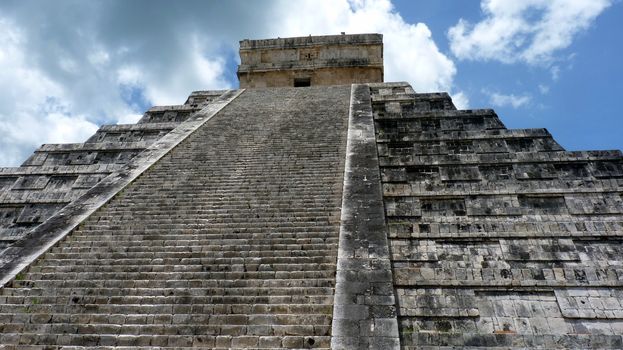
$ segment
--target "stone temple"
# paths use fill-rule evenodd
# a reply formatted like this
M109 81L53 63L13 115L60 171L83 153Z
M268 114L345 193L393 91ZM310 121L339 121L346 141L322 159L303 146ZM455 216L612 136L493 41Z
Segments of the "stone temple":
M153 107L134 125L104 125L83 144L44 144L18 168L0 168L0 349L186 348L481 349L623 349L623 154L619 151L566 151L543 129L508 129L491 109L457 110L446 92L419 92L407 83L383 83L382 35L361 34L240 41L239 90L195 91L182 105Z

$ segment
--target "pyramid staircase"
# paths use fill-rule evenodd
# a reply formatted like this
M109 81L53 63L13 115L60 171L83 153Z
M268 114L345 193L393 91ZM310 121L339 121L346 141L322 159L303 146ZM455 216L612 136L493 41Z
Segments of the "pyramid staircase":
M0 342L6 349L75 348L365 348L440 349L463 348L522 349L623 349L623 157L620 151L566 152L545 129L506 129L493 110L457 110L446 93L418 94L406 83L383 83L351 86L262 89L233 92L196 92L182 106L153 107L136 126L104 126L85 144L44 146L20 168L0 170L2 240L9 247L0 253L0 274L25 250L28 254L13 270L28 266L0 289ZM58 242L45 236L57 222L70 227ZM47 240L42 249L30 246L37 233ZM74 176L74 182L56 186L56 176ZM89 209L80 211L77 203L83 203ZM400 344L390 336L400 334ZM79 219L63 221L63 215Z
M243 93L140 176L0 291L0 343L25 349L47 345L52 348L129 346L133 347L274 348L328 348L330 340L343 170L350 86L326 88L254 90Z

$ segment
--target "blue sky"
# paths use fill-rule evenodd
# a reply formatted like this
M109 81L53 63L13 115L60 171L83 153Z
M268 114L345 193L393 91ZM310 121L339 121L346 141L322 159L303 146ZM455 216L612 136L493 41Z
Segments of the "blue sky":
M457 72L454 82L470 99L470 108L493 107L509 128L547 128L564 147L570 150L605 149L623 149L623 114L619 108L619 103L623 98L623 66L620 61L623 56L623 7L620 1L615 1L591 22L590 26L574 35L571 44L553 52L553 60L549 62L523 63L503 63L494 59L486 60L470 60L453 58L457 66ZM420 21L428 25L440 50L452 56L447 33L460 17L474 23L483 20L482 4L477 1L416 1L400 0L393 3L407 22ZM525 103L515 107L492 100L491 96L493 92L505 95L514 95L518 98L528 97ZM544 15L537 12L536 16Z
M623 5L620 0L421 0L273 0L267 1L133 0L82 1L78 0L3 0L0 7L0 166L17 166L41 143L83 142L102 124L135 122L150 105L180 104L192 90L236 88L237 41L244 39L365 32L384 33L386 81L409 81L418 92L449 91L458 106L472 108L494 108L509 128L547 128L562 145L570 150L623 149L623 121L617 106L623 97L623 70L619 61L623 54L620 35L623 31Z

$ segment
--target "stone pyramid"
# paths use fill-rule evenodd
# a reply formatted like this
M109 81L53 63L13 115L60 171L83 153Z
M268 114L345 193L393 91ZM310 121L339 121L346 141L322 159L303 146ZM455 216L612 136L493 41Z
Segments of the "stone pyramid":
M83 144L43 145L19 168L0 168L0 349L308 348L359 349L623 349L623 156L620 151L565 151L545 129L508 130L492 109L457 110L447 93L418 93L407 83L383 83L382 35L363 34L241 41L240 90L193 92L183 105L153 107L134 125L105 125Z

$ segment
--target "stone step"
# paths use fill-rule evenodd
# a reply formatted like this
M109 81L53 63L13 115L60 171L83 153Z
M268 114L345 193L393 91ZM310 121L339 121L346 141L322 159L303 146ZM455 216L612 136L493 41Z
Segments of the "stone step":
M58 280L62 281L81 280L150 280L154 281L159 280L198 280L221 279L291 279L314 278L331 278L335 276L335 271L327 271L323 270L309 271L305 270L303 271L251 271L197 272L129 272L125 271L111 272L60 272L44 273L30 272L24 275L24 280L36 281L39 280Z
M225 205L224 209L228 209L228 206L256 204L266 204L280 206L291 205L296 205L300 208L307 208L306 204L312 204L319 207L335 201L335 192L331 191L322 192L301 190L284 185L282 188L269 188L259 189L255 187L254 192L251 197L246 198L241 195L240 189L228 192L224 191L218 192L214 191L210 196L198 196L195 191L181 192L176 190L169 192L163 192L157 195L147 196L140 198L133 197L119 202L121 206L125 204L138 205L144 206L148 208L156 204L184 204L191 209L195 206L210 208L210 206ZM182 197L179 199L170 198L175 195ZM193 198L197 201L189 201L185 198ZM156 202L147 202L144 200L153 200ZM159 187L159 185L154 185L154 187ZM123 211L124 207L120 207Z
M245 166L245 172L231 172L239 179L255 173L247 173L246 170L260 170L263 163L265 170L281 174L286 174L280 170L292 169L300 171L304 168L307 175L314 173L315 169L309 167L316 165L322 165L319 170L322 171L330 168L333 161L340 159L340 155L335 153L340 146L314 146L306 143L305 149L298 149L292 148L291 141L280 141L285 143L276 144L274 154L266 154L266 146L258 147L251 143L239 143L235 146L245 150L231 155L229 159L224 159L225 155L223 153L229 151L224 147L218 148L212 145L212 151L219 151L219 158L198 154L194 147L200 147L200 145L187 144L181 147L180 151L185 152L174 155L174 160L188 161L185 165L187 170L200 169L213 173L236 170L241 171L241 165ZM165 169L176 166L168 162L160 169ZM202 160L202 164L192 163L192 160ZM169 173L163 173L163 176L174 177ZM219 168L210 168L214 164L219 164ZM281 179L293 179L282 175ZM194 174L195 179L202 176ZM293 162L298 159L305 162ZM286 168L277 168L281 164ZM285 139L283 137L274 142ZM151 173L151 178L156 173Z
M326 209L339 207L337 203L324 199L313 201L282 201L277 208L265 209L263 203L244 201L224 203L203 203L199 201L191 204L159 200L155 199L145 199L153 202L149 206L131 202L125 203L115 211L101 216L101 220L107 223L116 223L110 218L122 216L124 217L133 216L147 222L160 222L165 223L172 220L182 220L187 223L199 218L203 224L212 224L212 219L229 218L241 219L246 217L250 220L275 218L279 220L295 218L299 220L314 220L314 216L321 219L333 215ZM280 210L287 205L290 211ZM168 211L168 215L163 215L164 211ZM130 210L133 206L136 211ZM184 214L189 216L183 218Z
M506 129L502 123L496 118L484 118L484 121L480 118L476 118L471 122L461 117L456 118L438 119L434 118L430 118L422 120L414 120L403 122L409 124L409 126L404 126L414 132L433 132L437 131L450 132L480 131L493 130L504 130ZM379 127L379 132L383 131L383 127Z
M237 186L243 186L251 184L256 184L264 188L278 187L284 185L290 185L302 188L310 187L322 192L329 190L332 184L322 186L323 180L328 180L332 179L331 169L335 166L335 162L341 160L338 158L326 159L321 162L308 162L313 164L306 164L306 166L313 166L317 169L312 173L318 176L313 176L303 168L284 169L286 162L283 164L272 164L272 166L285 170L291 171L293 178L281 177L275 178L273 182L262 181L270 170L265 168L268 164L259 162L254 166L245 163L246 171L245 176L236 176L231 173L239 170L239 168L228 169L225 167L221 167L217 170L213 170L209 175L214 177L210 181L206 181L194 173L201 169L186 169L186 172L181 172L177 175L181 176L185 181L183 186L179 183L171 183L170 180L174 179L174 176L164 174L158 177L150 176L146 176L143 186L147 186L165 183L172 187L178 187L184 189L189 189L194 187L199 188L203 185L215 188L220 188L224 191L228 191ZM297 173L301 173L300 179ZM230 174L229 178L226 174ZM292 181L295 177L296 181ZM219 185L223 185L222 189Z
M130 218L137 221L132 224L154 225L163 224L179 224L200 223L210 228L214 225L223 224L239 223L248 226L260 223L269 223L274 224L273 226L278 228L280 224L287 225L292 225L297 224L304 227L305 224L325 223L329 218L336 217L324 214L320 216L294 217L285 215L280 217L276 216L263 216L259 214L249 214L246 218L241 215L212 215L195 211L186 212L181 210L173 213L168 217L160 217L156 212L140 214L129 213L117 216L117 218ZM109 223L104 219L97 223L101 225ZM114 225L113 220L109 220L110 224ZM329 224L325 226L331 227Z
M440 225L450 226L463 225L460 227L468 227L468 225L475 228L479 225L483 227L497 229L501 232L513 232L520 231L530 226L534 227L539 226L538 232L544 232L549 231L545 228L548 224L555 228L560 224L578 226L577 231L584 231L588 229L580 227L585 223L590 226L589 231L605 231L601 226L608 223L613 223L619 226L622 221L618 214L571 215L565 214L565 218L561 219L559 214L538 214L526 214L514 216L519 220L509 220L509 217L500 215L484 216L479 215L469 216L469 222L466 222L467 215L431 216L417 217L388 217L388 221L399 222L409 222L426 225L430 225L433 229L432 232L438 231ZM497 231L491 232L485 229L480 230L476 229L477 232L488 232L495 235Z
M522 147L520 152L540 152L540 153L564 151L564 148L557 144L550 138L541 138L539 139L531 138L529 139L511 139L499 140L494 143L488 140L462 141L454 143L444 142L431 143L427 142L418 143L414 142L406 142L386 144L378 144L378 150L379 156L396 157L400 157L404 155L419 156L441 156L463 154L492 155L515 153L517 148L511 141L528 140L529 146Z
M50 191L42 189L32 190L10 190L0 191L0 200L4 205L16 204L35 205L58 204L63 206L85 193L86 189L77 189L69 189L54 191Z
M41 349L41 345L50 345L44 349L77 349L84 350L84 348L102 350L114 349L118 350L125 349L130 350L157 349L221 349L244 348L267 349L299 348L330 349L331 336L294 336L288 335L272 336L250 335L246 336L226 335L115 335L89 334L62 334L10 333L0 335L0 342L9 345L16 345L10 349L21 350Z
M389 237L404 238L410 237L419 239L438 240L444 240L448 239L459 240L469 240L486 238L495 239L505 238L538 237L584 238L588 239L602 236L615 238L623 236L623 221L588 221L580 220L573 222L568 220L562 221L548 221L520 222L514 223L503 220L496 221L490 220L473 220L467 225L463 219L461 223L409 223L402 218L396 220L388 220Z
M179 124L175 123L152 123L148 124L104 124L99 127L98 132L102 132L115 133L129 131L151 131L168 130L172 130Z
M106 227L106 229L101 228L107 234L120 231L124 234L144 232L148 233L173 231L178 232L185 232L194 234L203 232L234 233L238 233L242 234L246 232L256 233L273 232L281 233L301 232L315 232L324 233L329 236L334 236L338 229L334 225L333 219L330 223L320 222L314 222L310 223L300 222L281 222L279 226L270 226L263 222L229 223L213 223L206 227L205 222L210 219L193 218L187 222L172 221L173 219L157 223L153 222L147 223L136 222L126 225L112 224L108 225L104 223L100 224L90 224L84 226L85 230L76 231L82 235L86 230L95 231L100 227ZM138 221L138 219L128 216L122 219Z
M311 185L305 186L291 186L287 184L272 186L262 186L248 182L248 191L241 185L233 185L228 188L219 186L219 191L215 190L209 194L197 195L197 190L210 190L210 186L195 190L191 189L179 190L174 192L179 195L179 199L183 200L186 195L193 194L196 199L200 202L207 200L222 200L221 196L227 196L226 200L232 201L237 200L247 201L255 197L260 198L265 197L271 201L276 200L291 200L295 201L299 199L314 198L316 197L320 199L329 200L325 196L332 193L330 190L321 191L317 188ZM161 197L165 190L160 193L155 193L150 196L146 196L143 198L158 198L166 202L167 197ZM191 206L194 201L188 199L187 204ZM159 186L155 182L154 187Z
M209 103L215 99L219 96L226 92L225 90L199 90L197 91L193 91L189 96L183 106L188 106L193 107L202 106Z
M334 184L327 185L323 188L321 187L323 180L331 180L330 171L340 159L333 159L326 163L309 164L309 165L320 169L315 177L307 175L301 176L300 181L294 181L291 179L282 179L276 178L273 182L269 183L262 181L263 177L270 173L265 163L263 169L260 163L255 171L258 174L249 176L236 177L230 173L239 171L235 169L226 169L220 168L218 172L213 172L208 176L214 176L213 181L206 182L192 175L197 170L187 169L188 175L180 173L178 179L184 179L185 186L180 186L181 182L172 182L176 178L163 176L159 177L146 177L141 191L137 190L133 192L142 192L143 195L151 195L143 190L147 187L165 184L168 185L160 190L164 190L175 188L186 191L193 189L210 188L224 192L231 192L239 188L244 188L251 185L256 185L260 188L277 188L285 186L294 186L295 188L308 189L320 192L330 192ZM283 169L288 171L298 180L297 173L307 169ZM284 165L276 164L273 166L283 168ZM252 191L258 191L258 188L248 188ZM209 193L203 193L202 196L209 196Z
M546 129L542 128L514 129L501 129L474 131L444 131L444 130L425 132L411 132L393 128L384 128L382 135L378 129L377 134L376 141L380 144L388 142L402 142L406 141L415 142L433 142L446 141L450 142L458 140L491 140L511 138L534 138L553 137Z
M68 266L47 264L42 266L36 266L31 268L30 273L67 273L96 272L100 273L117 272L121 270L125 273L150 272L168 273L173 272L181 272L185 273L194 272L226 272L269 271L273 272L286 271L292 272L297 271L330 271L335 270L335 261L328 263L313 263L303 264L289 263L281 264L277 263L263 264L258 263L240 264L213 264L205 265L201 264L189 265L118 265L111 266L105 265L72 265Z
M265 319L264 324L291 324L296 325L311 321L315 324L331 324L332 304L261 304L257 305L237 304L188 303L136 304L121 303L101 304L82 304L79 297L73 297L60 304L0 304L0 314L12 315L12 320L19 316L28 318L32 315L40 314L45 315L57 314L80 315L84 318L91 314L119 314L123 315L146 314L154 315L158 314L173 315L179 319L185 314L189 318L194 315L203 319L199 323L209 318L214 322L222 323L235 322L231 324L259 324L252 321L259 319ZM43 319L38 323L49 323L51 318ZM197 301L207 301L205 298ZM78 300L77 304L72 302ZM185 319L182 323L187 323Z
M332 171L336 164L343 162L342 158L333 154L336 149L327 149L323 151L316 150L313 158L306 154L294 153L286 154L279 158L268 159L261 157L257 158L257 152L264 152L259 148L258 150L250 151L248 156L239 156L234 160L237 162L225 163L221 160L215 161L209 159L194 157L179 157L175 159L187 163L183 171L178 171L178 175L183 175L185 180L189 181L187 186L197 186L201 184L212 186L219 183L229 184L254 182L268 187L275 184L320 183L322 179L330 179L336 174ZM155 182L164 182L171 186L186 188L179 183L170 182L171 179L175 179L175 173L167 172L174 169L175 165L163 164L158 173L144 173L145 182L143 185L149 185ZM267 175L274 175L274 182L268 182L264 181ZM203 175L215 176L208 181ZM201 164L190 164L194 161L201 161ZM328 183L326 188L330 188L333 183ZM137 187L133 192L142 192ZM206 174L198 174L198 171L204 171Z
M424 185L399 182L388 182L383 185L384 196L388 197L399 196L420 196L424 197L445 196L449 197L463 194L468 189L471 195L516 195L520 194L585 193L593 193L616 192L623 190L623 181L591 180L565 177L561 173L558 179L537 179L517 181L513 178L513 181L504 180L476 182L465 182L461 183L453 182L431 181ZM389 175L384 179L400 180L400 177Z
M263 296L223 296L222 290L219 295L207 296L191 296L187 295L175 296L156 296L136 295L98 296L73 294L69 295L12 296L0 297L4 305L17 304L29 305L72 304L77 304L81 305L94 304L126 305L131 304L156 305L168 304L219 305L226 305L233 310L246 310L251 306L254 313L275 313L279 310L283 313L293 312L307 308L310 313L325 313L328 309L330 313L332 302L331 289L324 289L330 293L326 295L287 295L281 296L272 294Z
M111 209L111 213L115 213L126 209L126 205L135 205L139 207L138 209L146 210L154 208L157 202L165 206L174 206L181 205L180 209L196 210L215 209L223 210L233 208L249 209L251 208L271 205L271 209L287 209L304 212L311 210L318 210L323 211L323 205L330 203L335 202L335 197L331 198L332 193L306 192L291 188L287 189L283 188L279 189L258 189L256 186L256 191L251 198L247 198L241 197L239 192L214 192L210 197L197 195L195 191L181 192L174 189L171 191L162 191L159 195L147 196L140 198L133 197L120 202L118 207ZM174 196L180 196L176 199ZM272 207L273 204L278 207ZM308 205L312 205L311 209Z
M331 184L321 188L323 180L331 180L330 171L335 164L339 159L327 159L326 163L307 164L318 169L315 177L311 176L307 174L298 178L297 173L306 170L305 168L299 169L282 169L290 171L292 176L296 176L297 181L293 181L292 178L275 178L273 182L268 183L262 180L267 174L266 163L258 163L256 170L248 169L249 172L256 172L256 174L246 175L243 177L237 177L231 173L239 170L219 168L219 172L213 172L208 175L215 176L211 182L201 181L201 178L190 175L197 170L187 169L188 175L181 173L177 175L183 176L185 186L181 186L180 183L170 182L175 177L167 177L164 175L160 177L146 177L143 186L166 183L170 188L175 187L186 190L203 186L220 189L224 192L230 191L238 186L243 186L254 184L261 186L261 188L273 188L285 185L290 185L302 188L308 187L316 190L322 192L328 191L332 188ZM285 167L285 165L278 164L274 164L275 167ZM230 173L230 177L226 176Z
M84 232L89 231L103 232L108 235L112 232L120 232L120 234L127 234L124 232L135 232L139 229L148 233L186 232L199 233L209 232L226 233L247 232L260 233L273 232L277 233L308 232L319 232L332 235L338 229L333 226L316 223L312 226L295 223L283 223L279 226L260 226L253 222L241 223L237 223L235 227L220 223L215 223L205 224L210 219L196 218L190 218L184 222L173 222L173 217L169 220L162 220L158 223L154 222L150 222L150 224L157 224L157 226L148 226L144 223L140 223L134 222L123 225L118 222L96 222L86 223L80 226L81 230L76 231L77 235L88 235ZM134 219L130 215L118 217L123 218Z
M384 106L373 104L374 114L374 120L377 121L413 119L434 118L457 118L461 119L479 117L488 117L499 118L493 109L478 109L456 110L442 110L420 111L409 111L406 113L390 113L385 110Z
M511 188L504 190L495 190L494 186L480 186L472 184L472 190L470 200L492 198L523 198L528 197L532 198L537 197L563 197L576 198L582 196L595 196L599 197L606 196L610 196L620 191L619 188L585 188L582 190L573 190L572 188L556 187L539 186L532 189L526 188L522 188L515 191ZM404 191L400 189L390 188L386 188L384 195L390 201L402 198L414 198L435 199L437 196L439 199L457 197L459 195L458 190L449 190L440 185L436 192L433 188L429 188L425 191L420 191L408 189Z
M334 225L334 220L335 216L326 216L311 218L295 218L285 217L281 218L265 217L247 217L246 219L242 217L215 217L207 215L184 218L185 215L193 215L180 212L168 218L161 218L149 219L144 216L135 216L131 214L117 217L127 220L134 220L133 224L123 226L135 227L140 224L147 227L161 225L165 228L174 225L201 224L205 227L209 225L211 229L226 227L234 229L238 227L261 227L262 225L276 228L295 227L299 229L303 229L311 227L322 227L328 232L337 231ZM110 223L109 228L116 229L117 225ZM194 229L202 229L201 225ZM97 224L106 224L105 221Z
M250 303L254 300L274 301L286 298L304 296L311 300L321 299L333 294L333 287L306 285L300 287L289 281L290 286L256 287L234 286L195 288L97 288L90 287L64 288L14 288L6 287L0 290L0 296L35 297L43 296L47 297L66 296L137 296L141 297L158 296L166 296L170 297L179 296L185 297L192 296L204 296L221 297L223 302L232 302L240 300Z
M273 264L335 264L335 257L326 255L322 256L316 255L316 256L282 257L242 258L195 258L173 259L144 259L139 258L119 259L54 259L46 257L46 259L41 261L38 265L32 267L49 267L56 266L60 267L71 266L111 267L120 266L127 268L134 266L143 266L147 265L154 266L172 266L176 267L200 265L241 265L245 264L250 265Z
M276 161L257 160L241 158L235 160L245 165L244 176L240 173L240 166L218 162L211 165L209 160L204 160L200 168L189 166L185 168L185 172L179 172L187 182L188 186L198 186L202 184L213 187L217 184L233 184L256 183L266 187L277 184L321 183L323 179L332 179L331 171L336 164L340 164L343 160L339 157L323 154L316 156L322 160L306 159L306 155L292 154L286 158ZM148 173L144 176L145 181L144 187L156 183L165 183L171 187L187 188L179 183L169 181L175 178L174 174L166 173L162 171L156 176ZM206 181L196 174L199 170L208 172L204 175L214 176L213 181ZM261 181L269 174L275 175L274 182ZM292 162L305 159L305 161L296 166L292 166ZM188 162L199 161L194 159L183 159ZM294 177L283 176L286 172ZM134 192L143 192L138 189L133 189ZM333 184L329 183L327 189Z
M219 192L214 191L211 196L198 196L195 191L181 192L175 189L172 191L162 191L160 194L141 197L134 197L121 201L116 209L112 209L111 214L124 209L126 204L135 205L139 205L144 208L149 208L154 206L155 202L148 202L145 200L153 200L157 203L173 205L172 204L179 203L184 205L190 209L193 207L213 209L219 207L223 209L235 208L240 205L249 208L249 205L271 205L271 208L279 209L286 208L296 208L300 210L309 209L308 205L312 205L311 209L318 210L328 203L335 202L335 198L331 198L332 192L324 193L296 191L296 189L289 189L282 188L278 189L263 189L253 193L249 198L242 197L240 192L227 192L223 191ZM180 197L172 200L173 196L178 196ZM277 192L281 192L281 195L276 195Z
M189 226L186 230L180 229L180 233L170 232L163 232L155 228L151 229L151 233L146 229L144 233L134 233L130 234L124 233L120 233L116 230L99 230L97 235L89 234L80 234L82 232L78 232L65 240L66 242L89 241L94 242L99 241L108 242L113 239L118 242L133 241L157 241L181 240L212 241L225 239L229 240L244 239L248 240L263 239L325 239L329 238L327 232L282 232L234 233L224 233L218 232L212 233L208 233L203 230L199 231L200 227L194 228L193 225L187 225ZM86 227L82 227L84 233Z
M25 167L0 167L0 175L5 176L18 176L41 175L76 175L107 174L117 171L124 166L121 164L92 164L88 165L65 165L47 166Z
M521 152L490 154L464 154L429 156L416 156L408 155L397 157L390 157L380 156L379 159L381 167L406 166L421 166L426 163L429 166L449 166L458 167L492 165L510 164L519 163L534 164L551 163L549 164L600 161L614 161L619 162L623 160L623 156L617 151L574 152L568 151L557 151L553 152Z
M55 144L44 144L38 148L35 152L64 152L87 151L119 150L141 150L148 147L150 143L141 141L139 142L113 142L91 143L77 143Z
M546 333L536 334L524 334L512 332L504 333L485 334L473 332L460 333L455 331L451 332L431 332L427 330L418 332L404 332L401 341L401 349L408 350L431 349L452 349L456 348L465 349L517 350L524 349L621 349L623 345L623 336L614 334L550 334Z
M260 162L254 165L251 164L247 161L242 160L245 164L246 169L244 176L238 176L231 174L239 170L239 168L228 169L226 166L222 166L217 169L211 171L209 175L215 177L209 181L203 180L194 173L200 169L186 169L186 171L179 174L187 181L185 186L181 186L180 183L172 183L168 180L174 179L174 176L164 174L158 177L150 176L146 176L144 186L148 186L157 183L166 183L172 187L188 188L204 186L216 187L221 184L225 186L222 190L228 190L229 187L254 183L263 187L273 187L286 184L301 187L316 185L315 187L322 191L326 191L331 188L330 184L322 189L318 187L325 180L332 179L331 170L336 161L340 161L340 158L326 158L321 162L316 162L310 161L306 166L312 166L316 169L313 173L309 173L307 168L298 168L282 169L288 167L284 161L283 164L271 164L275 168L280 167L281 170L286 170L296 177L289 178L285 177L276 177L273 182L262 181L270 170L266 168L269 164ZM227 178L227 174L233 175ZM296 178L297 182L292 180ZM315 174L318 176L311 176Z
M69 334L73 333L78 334L134 335L136 336L143 335L215 335L224 334L238 336L251 335L260 336L291 335L328 336L331 328L326 325L307 326L289 325L267 325L259 324L246 326L242 325L228 325L208 324L208 318L195 317L198 321L197 323L159 324L138 325L132 324L111 324L101 317L97 317L105 323L80 324L64 323L53 323L45 324L37 323L23 324L11 323L0 325L0 331L7 333L30 333ZM141 316L144 319L165 319L160 315ZM55 318L62 319L64 315L54 315L50 317L53 322ZM38 315L31 317L44 318ZM205 324L201 324L201 320L205 320ZM122 315L115 315L117 318Z
M334 287L335 282L334 277L330 278L296 278L285 279L234 279L208 280L204 279L194 280L150 280L146 279L140 280L120 280L116 279L108 280L35 280L37 281L18 279L13 281L10 285L14 288L26 287L27 288L134 288L227 288L237 289L249 287L250 288L276 288L290 287L294 288L301 287Z
M45 258L62 259L128 259L137 258L162 259L206 258L205 252L199 251L183 251L173 252L165 251L143 252L91 252L86 248L84 252L54 252L46 253ZM210 258L254 258L277 257L296 257L303 256L307 257L322 256L330 256L334 257L338 254L333 250L316 249L294 250L285 249L279 251L267 249L267 250L232 251L227 252L221 251L210 251Z
M202 228L203 224L188 223L187 225L177 224L166 224L160 225L167 230L165 235L162 230L155 227L148 228L138 225L123 227L107 225L107 229L101 229L102 237L113 239L119 236L119 242L134 241L133 236L138 240L145 236L145 242L158 239L163 240L172 240L179 236L183 236L188 239L211 242L223 239L234 240L246 238L248 240L258 239L267 240L278 240L282 238L290 239L325 240L334 236L335 229L322 226L313 226L303 227L289 226L277 228L272 228L268 226L244 227L240 228L229 227L207 228ZM67 241L74 242L95 242L100 237L89 233L85 234L86 231L96 230L96 226L81 227L80 235Z
M105 253L124 252L128 253L159 252L167 253L178 252L225 252L223 251L238 252L269 251L280 250L321 250L324 248L336 249L338 243L323 243L319 244L307 243L279 244L268 242L266 244L240 245L232 245L224 247L218 244L209 245L175 246L166 247L150 246L119 247L112 245L108 247L102 246L99 247L95 246L80 247L68 246L55 247L50 251L53 253Z
M182 206L175 209L172 208L169 216L163 216L153 208L143 208L134 212L123 211L117 217L131 218L141 222L133 222L144 224L169 224L182 223L186 224L194 222L203 224L203 228L208 228L213 224L218 224L226 220L229 222L241 222L245 219L250 223L263 222L268 221L277 223L281 222L286 223L296 223L294 222L307 223L324 222L329 218L336 217L335 213L322 212L314 213L307 211L298 215L295 213L283 213L265 212L258 210L232 209L217 213L208 209L190 209L186 210ZM115 223L113 219L107 216L101 218L98 224L107 224L114 225Z
M188 222L198 218L190 217L180 218L181 214L188 215L197 215L205 224L212 223L211 219L217 219L223 217L236 217L240 219L246 216L251 220L258 218L269 218L274 217L278 219L290 219L297 218L301 220L312 220L315 218L322 219L329 216L335 216L329 211L324 209L328 207L336 207L332 202L317 202L313 203L295 202L289 202L290 207L297 206L307 206L304 210L278 212L279 209L274 210L263 210L259 204L255 207L251 207L250 202L230 205L216 209L214 205L206 205L199 203L195 203L196 207L192 208L187 206L183 203L165 202L160 202L161 209L170 208L170 215L165 216L160 212L154 203L152 206L140 206L137 204L128 203L127 207L136 206L136 211L129 211L124 207L115 212L99 217L100 221L114 223L114 217L125 216L133 216L147 222L160 222L165 223L172 220L181 220Z
M200 200L187 202L180 200L165 202L160 199L159 203L144 204L137 201L125 204L125 203L119 205L117 210L112 210L105 216L98 216L98 218L105 218L109 219L115 217L115 214L133 214L135 215L153 213L158 209L162 209L162 205L169 205L177 210L187 212L207 213L213 215L234 214L241 215L256 214L286 216L301 216L306 217L327 215L333 213L332 208L323 206L320 201L313 202L295 201L289 201L287 207L285 202L280 206L275 206L255 201L251 202L247 200L242 201L238 204L234 203L224 203L202 202ZM128 210L131 205L133 207L131 212Z
M229 250L233 248L237 251L240 247L237 245L248 243L247 247L259 247L267 245L274 246L277 250L285 245L293 245L328 244L337 243L337 238L328 237L326 238L281 238L277 241L281 243L276 244L277 239L253 239L249 238L229 239L219 239L210 241L202 240L140 240L124 241L124 248L119 247L118 241L83 240L64 242L53 249L62 250L67 247L73 248L92 247L93 251L97 251L110 248L118 250L133 250L137 247L146 247L144 246L168 248L172 247L194 249L194 247L200 247L203 249L215 246L222 246L224 250Z
M260 323L251 325L221 324L209 323L209 315L205 316L178 317L176 323L174 317L174 324L164 324L158 323L142 325L138 324L120 324L108 323L106 319L100 316L90 317L86 315L81 315L82 320L88 317L104 323L93 322L89 324L70 324L68 315L60 315L32 314L31 319L48 319L52 321L46 324L41 322L24 324L16 323L7 323L0 325L0 332L4 333L61 334L85 334L128 335L140 336L145 335L211 335L216 336L222 334L238 336L253 335L257 336L298 335L306 335L312 337L330 335L330 326L324 325L305 326L293 325L273 325ZM142 319L167 320L161 315L140 315ZM192 323L184 323L184 320L196 321ZM123 315L114 315L118 317Z

